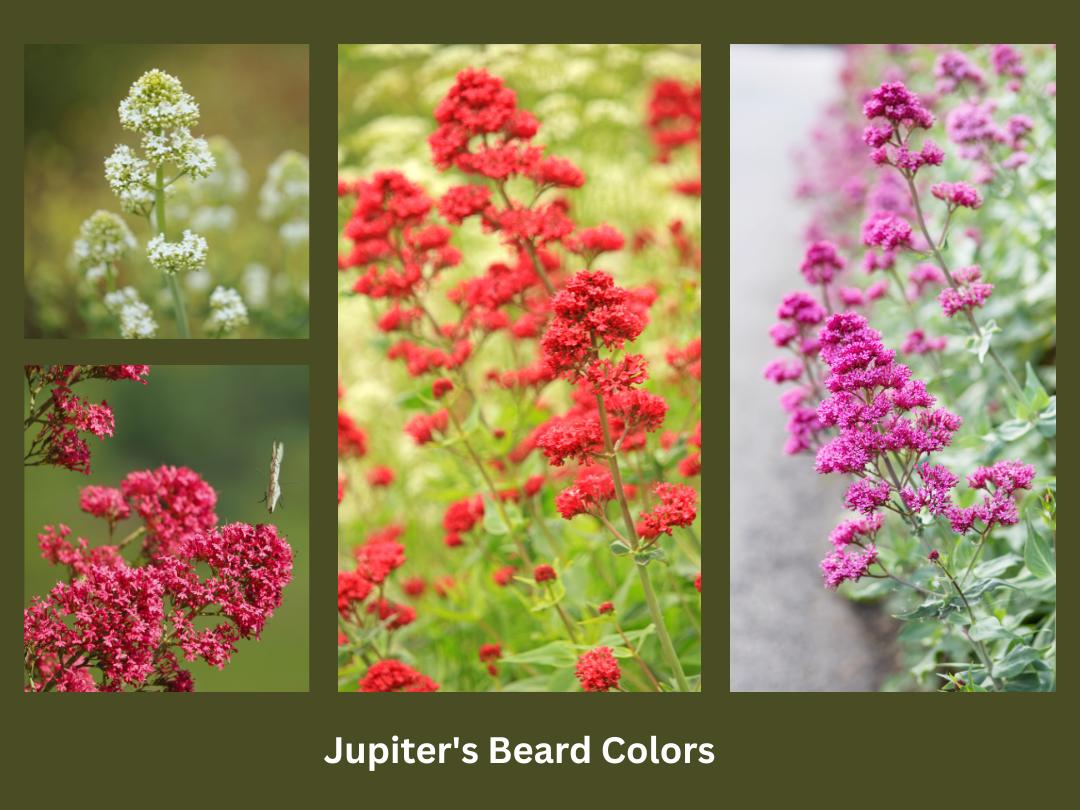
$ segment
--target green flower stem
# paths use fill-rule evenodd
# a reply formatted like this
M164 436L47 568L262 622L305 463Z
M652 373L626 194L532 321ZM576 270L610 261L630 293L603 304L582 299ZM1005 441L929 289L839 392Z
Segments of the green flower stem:
M662 693L663 689L646 663L639 654L636 647L632 644L624 631L618 619L614 620L616 629L623 641L625 646L630 652L632 656L647 677L654 691Z
M947 281L955 289L959 288L936 242L932 239L923 214L918 193L910 174L902 172L908 186L915 210L919 227ZM988 353L1000 370L1008 383L1021 402L1026 401L1023 389L992 346L988 346ZM963 311L975 337L981 340L982 336L982 331L972 312L966 307Z
M174 313L180 338L185 339L190 337L183 293L176 273L167 273L168 283L173 303ZM168 240L166 219L164 165L159 165L156 171L155 182L155 202L154 209L157 231Z
M548 595L553 601L554 606L568 633L570 640L575 646L580 643L575 629L573 623L560 603L554 600L554 596L549 583L545 583Z
M662 651L669 667L673 672L680 691L690 692L690 687L666 626L665 621L653 588L647 566L639 565L635 562L648 607L661 644ZM597 393L596 397L603 437L605 452L614 484L614 488L626 528L627 537L633 541L636 550L638 534L630 512L623 485L617 456L614 452L606 406L602 395Z
M1000 680L994 675L992 663L984 644L971 638L969 628L962 628L961 633L972 646L987 672L989 678L997 691L1003 691L1003 686ZM973 627L976 623L976 617L965 594L948 569L940 559L934 561L949 580L962 600Z
M464 429L454 410L455 403L449 404L446 410L474 466L478 469L501 520L509 536L513 541L520 557L527 565L532 566L532 562L525 546L507 515L497 490L482 461L472 446Z

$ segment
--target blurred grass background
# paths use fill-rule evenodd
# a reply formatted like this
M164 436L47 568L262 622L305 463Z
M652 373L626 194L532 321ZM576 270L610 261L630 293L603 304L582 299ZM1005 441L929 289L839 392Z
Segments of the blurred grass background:
M308 531L308 369L303 366L174 366L152 365L147 386L129 381L92 381L75 385L75 393L96 403L106 399L115 412L116 434L103 442L91 436L91 474L87 476L51 467L36 467L25 470L24 603L50 590L63 571L41 559L36 537L43 525L64 522L93 546L105 543L105 523L78 510L80 488L91 484L116 486L127 473L166 464L190 466L218 491L218 522L275 523L294 550L293 579L284 592L283 603L268 622L260 641L242 640L231 663L220 672L200 662L190 664L198 691L306 691L308 687L309 574ZM261 500L266 490L271 444L276 438L286 444L282 473L283 502L271 517Z
M285 150L309 151L309 74L307 45L29 45L25 47L24 258L26 290L25 334L30 337L117 337L119 332L100 333L102 313L79 297L88 295L68 260L81 222L100 207L120 214L120 205L104 180L103 161L118 143L138 146L138 136L121 128L116 109L132 83L146 70L157 67L177 76L201 107L200 123L191 131L198 136L224 135L238 149L249 186L238 212L238 225L229 233L203 232L209 242L208 273L189 274L189 307L195 315L206 308L206 298L217 283L242 289L242 274L248 263L259 262L277 273L287 260L293 295L287 297L280 289L274 310L263 319L255 315L244 337L303 337L307 335L306 300L293 301L307 294L307 249L285 256L273 227L257 218L258 194L270 163ZM165 288L158 278L144 278L151 273L141 254L150 234L144 219L124 215L140 245L120 284L134 284L153 308L162 329L158 336L172 334L171 311L158 305L157 293Z

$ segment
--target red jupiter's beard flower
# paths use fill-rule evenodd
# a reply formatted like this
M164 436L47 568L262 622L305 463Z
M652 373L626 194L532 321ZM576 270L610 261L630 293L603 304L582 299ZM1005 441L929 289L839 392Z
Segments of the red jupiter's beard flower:
M496 643L485 643L480 646L478 653L480 660L487 665L486 668L489 674L493 677L498 676L498 669L495 663L502 657L502 652L501 645Z
M621 671L610 647L601 646L580 655L574 672L585 692L605 692L619 688L619 682L621 675Z
M536 583L541 584L550 581L554 581L558 578L553 566L546 564L541 564L534 567L534 579Z
M492 575L493 582L500 587L505 587L512 583L516 571L515 567L511 565L507 565L495 570Z
M419 414L413 417L406 423L404 430L419 446L433 441L435 432L444 432L447 428L449 421L449 413L444 409L431 414Z
M392 468L383 465L379 465L369 470L366 477L369 485L373 487L377 487L381 488L390 486L395 481L395 474Z
M110 527L114 527L116 523L129 517L130 509L121 491L111 487L89 486L83 488L80 495L80 506L81 510L96 517L103 518L109 523Z
M654 493L661 501L653 510L641 514L637 527L638 534L643 538L652 539L663 533L670 535L675 527L690 526L696 518L697 492L691 487L681 484L672 484L660 482L654 486Z
M615 489L611 473L607 468L595 465L583 467L579 470L574 484L561 492L556 498L556 507L563 518L568 520L579 514L593 514L601 510L606 502L615 499Z
M67 526L47 527L39 537L43 559L70 569L70 582L59 582L45 598L36 597L24 614L24 639L30 691L107 691L138 690L193 691L191 674L178 666L177 654L220 668L230 661L239 639L257 639L280 603L292 576L293 550L273 525L233 523L216 528L216 491L188 468L164 466L157 469L130 473L119 488L86 487L79 498L82 509L113 524L136 514L144 521L145 534L142 565L129 564L114 545L91 547L83 537L71 543ZM339 582L339 605L344 595Z
M191 469L184 467L163 466L156 469L130 473L121 483L121 491L128 504L143 520L147 530L143 546L150 555L171 555L177 551L181 542L191 533L210 531L217 523L216 507L217 492Z
M363 457L367 451L367 437L365 433L348 414L339 409L338 414L338 457Z
M359 692L437 692L440 686L430 678L418 672L400 661L388 659L373 664L359 682Z
M644 327L644 321L632 304L630 294L626 289L616 286L612 277L603 271L581 271L569 279L565 287L551 300L554 316L541 342L545 358L553 370L571 380L575 379L583 372L586 361L595 358L595 342L601 343L609 349L620 349L626 342L636 339Z

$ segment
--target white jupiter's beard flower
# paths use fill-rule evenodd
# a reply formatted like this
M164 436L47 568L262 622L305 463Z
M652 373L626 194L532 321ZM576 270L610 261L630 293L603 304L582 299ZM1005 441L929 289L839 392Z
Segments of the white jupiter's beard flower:
M110 187L120 200L123 209L128 213L146 214L154 199L149 163L140 157L127 145L118 145L104 161L106 179Z
M111 265L126 258L130 251L136 247L136 239L124 220L116 214L102 210L97 210L80 225L79 235L73 246L73 256L77 269L85 274L88 280L95 282L106 275Z
M147 244L147 256L153 267L166 274L200 270L205 266L207 251L207 243L204 237L186 229L180 242L168 242L163 234L158 234Z
M122 125L127 129L146 134L178 129L186 129L196 125L199 119L199 107L190 94L185 92L179 79L159 69L152 69L144 74L132 84L127 97L120 102L118 113Z
M268 168L266 179L260 191L260 215L264 220L279 223L279 233L283 240L290 244L306 242L308 238L309 182L309 161L305 155L290 150L281 154Z
M211 329L226 332L234 330L248 323L248 311L239 293L233 288L219 286L211 293L210 300L211 312L207 320L207 327Z
M205 178L215 170L215 160L206 139L192 136L189 130L184 128L161 134L151 133L144 135L142 142L143 152L149 164L155 168L163 163L171 163L193 179Z
M126 339L146 339L153 338L156 334L158 326L150 308L146 303L142 301L138 293L134 288L129 286L107 294L104 299L105 306L119 320L122 337Z

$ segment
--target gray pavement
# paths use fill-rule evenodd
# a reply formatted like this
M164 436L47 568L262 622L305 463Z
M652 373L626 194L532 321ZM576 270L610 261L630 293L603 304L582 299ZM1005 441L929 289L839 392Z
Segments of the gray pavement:
M731 52L731 243L730 362L731 366L730 687L732 691L861 691L877 689L892 667L887 628L876 608L859 607L823 588L818 564L828 549L827 536L842 514L842 480L815 474L810 456L789 457L783 454L786 418L776 401L781 389L761 377L761 368L778 354L766 336L781 295L800 286L798 267L804 245L798 237L807 216L791 199L795 176L790 155L835 90L841 55L833 49L734 45Z

